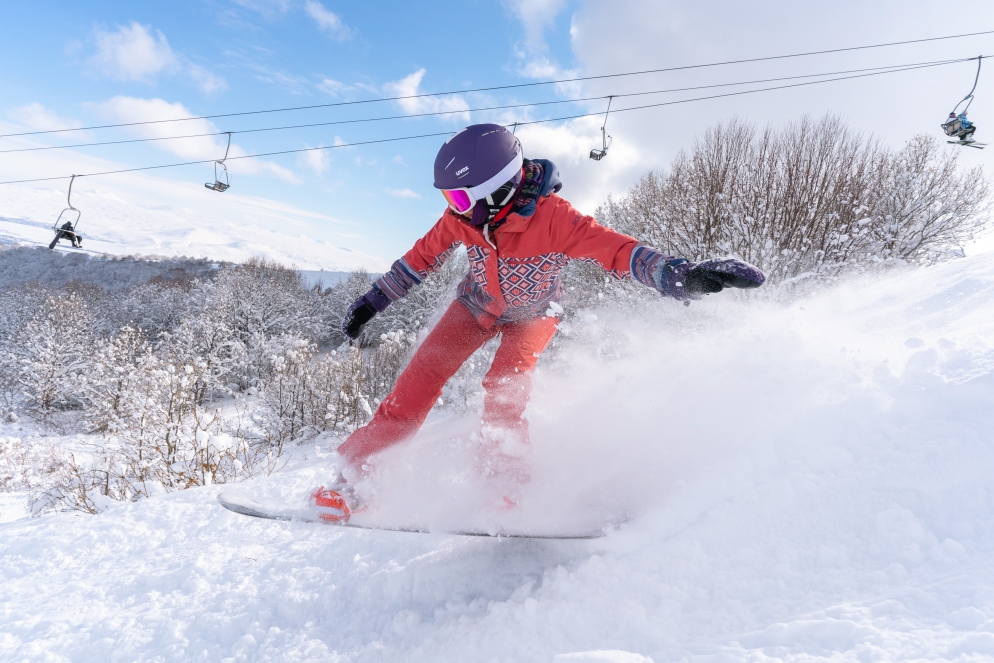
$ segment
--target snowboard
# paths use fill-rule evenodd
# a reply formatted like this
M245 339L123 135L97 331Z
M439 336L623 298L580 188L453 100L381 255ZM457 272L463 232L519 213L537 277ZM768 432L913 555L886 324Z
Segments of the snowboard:
M217 496L217 501L227 510L243 515L258 518L281 521L316 523L332 526L359 529L428 534L426 533L495 538L549 539L558 540L576 540L602 538L608 534L609 526L599 530L565 534L550 534L515 532L493 532L473 530L448 530L442 531L413 527L395 527L366 524L354 519L348 522L339 523L322 520L315 509L304 508L296 509L271 507L244 496L222 493Z
M48 247L50 250L55 248L58 244L60 240L65 236L65 232L60 230L61 231L57 231L57 234Z

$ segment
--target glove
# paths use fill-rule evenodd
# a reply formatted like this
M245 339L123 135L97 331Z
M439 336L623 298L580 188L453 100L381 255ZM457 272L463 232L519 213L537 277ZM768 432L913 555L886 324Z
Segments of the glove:
M691 263L684 259L674 259L661 263L653 275L657 290L662 294L683 301L702 298L704 295L718 292L730 287L749 289L761 286L765 281L765 275L757 268L745 262L730 258L711 259L698 263Z
M368 292L354 302L347 311L342 324L342 333L351 339L356 339L360 335L362 327L372 319L378 312L382 312L390 304L390 300L374 285Z

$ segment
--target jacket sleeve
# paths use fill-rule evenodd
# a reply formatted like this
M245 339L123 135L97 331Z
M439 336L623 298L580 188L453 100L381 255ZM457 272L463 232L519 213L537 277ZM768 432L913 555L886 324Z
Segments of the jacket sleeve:
M643 284L660 292L660 286L655 281L654 276L660 265L672 259L658 250L640 243L635 239L601 225L592 217L581 214L563 200L556 212L560 217L557 227L565 230L566 234L561 240L566 254L572 259L590 262L599 266L616 278L622 279L633 278Z
M375 286L392 302L406 296L412 287L422 282L427 276L441 267L461 241L454 231L453 221L447 211L429 232L415 243L414 247L392 265L391 269L375 282Z

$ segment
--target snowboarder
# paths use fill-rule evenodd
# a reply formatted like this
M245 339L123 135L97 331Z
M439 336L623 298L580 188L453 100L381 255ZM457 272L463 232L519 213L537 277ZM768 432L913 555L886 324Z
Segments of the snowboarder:
M342 324L345 335L356 339L364 325L441 266L458 245L466 247L470 268L454 300L411 359L389 396L379 405L370 423L354 432L337 450L348 466L332 487L318 489L311 498L326 520L347 521L356 501L349 482L364 476L368 457L414 435L439 397L445 383L478 348L499 335L502 340L483 383L485 393L478 459L480 474L495 478L506 505L514 507L514 487L528 480L528 470L519 452L528 444L528 424L523 417L536 361L556 333L558 320L549 308L563 295L559 273L571 259L595 263L618 279L633 278L665 296L688 302L727 287L750 288L761 286L766 277L755 266L730 258L695 263L670 256L601 225L556 194L562 188L556 164L544 159L524 159L519 139L501 125L479 123L454 134L441 148L434 163L434 182L449 206L435 226L361 297L351 305Z
M75 232L72 223L68 221L57 229L55 238L48 248L53 249L61 239L69 239L74 248L81 248L82 237Z

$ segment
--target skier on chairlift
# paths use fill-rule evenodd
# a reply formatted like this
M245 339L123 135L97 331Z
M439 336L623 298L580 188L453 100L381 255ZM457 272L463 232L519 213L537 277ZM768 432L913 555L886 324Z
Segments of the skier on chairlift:
M947 135L958 139L958 143L966 145L975 142L973 136L977 128L972 121L968 120L965 112L958 114L951 112L948 119L942 126Z
M59 240L64 239L70 240L71 244L74 248L81 248L82 237L75 232L72 224L67 220L59 229L58 233L53 243L53 247Z
M595 219L577 212L558 192L562 186L556 164L544 159L524 159L518 138L501 125L479 123L454 134L441 148L434 163L434 184L449 205L437 223L362 296L351 305L343 322L343 333L357 339L364 325L440 267L459 244L467 249L470 267L454 300L418 349L368 424L352 433L337 451L347 465L333 485L316 490L311 497L325 521L346 522L357 504L353 485L369 472L369 457L416 434L450 378L476 350L499 335L500 345L483 383L485 394L476 470L492 484L496 508L514 508L518 490L530 477L522 452L529 444L528 425L524 418L533 370L539 357L557 331L559 302L563 292L559 273L571 259L597 264L617 279L634 279L666 296L686 303L729 287L756 288L766 280L761 270L733 258L712 259L697 263L671 256L597 223Z

